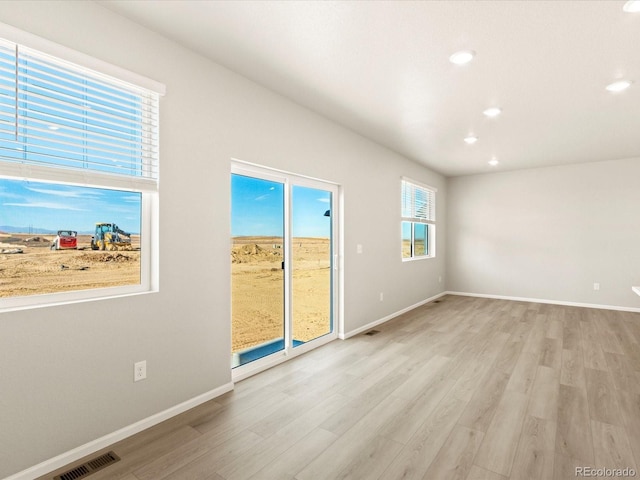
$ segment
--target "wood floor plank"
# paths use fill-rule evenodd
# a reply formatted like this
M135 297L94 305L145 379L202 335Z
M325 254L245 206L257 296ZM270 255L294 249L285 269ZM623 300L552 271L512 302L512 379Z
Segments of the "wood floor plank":
M585 368L589 368L595 370L608 371L608 367L605 356L605 353L599 344L585 341L583 344L583 360Z
M536 375L528 405L527 411L529 415L539 418L555 421L557 417L559 389L560 383L560 375L558 371L552 368L544 366L538 366Z
M261 397L261 401L253 401L248 407L242 403L239 408L236 404L231 403L225 408L212 415L209 415L190 424L194 429L201 433L213 432L220 435L226 435L230 431L238 432L250 425L264 418L271 413L277 410L283 402L290 400L290 396L278 391L272 390L265 390Z
M632 393L625 390L617 390L618 402L624 422L624 426L626 431L629 443L637 465L640 465L640 394Z
M591 423L594 447L595 464L596 468L625 469L637 470L636 464L629 444L625 430L621 427L592 420Z
M579 478L579 472L584 472L586 468L595 468L593 463L588 463L582 460L578 460L556 453L554 461L554 471L553 480L566 480Z
M506 477L477 466L478 465L473 465L468 475L466 480L505 480L509 477Z
M291 479L295 478L295 474L301 470L308 464L310 460L316 457L337 440L338 436L321 428L315 428L299 442L296 443L271 462L257 472L250 478L253 480L272 480Z
M421 480L424 476L438 452L450 434L466 405L466 402L457 398L449 393L436 409L422 424L407 444L378 478L382 480Z
M401 398L407 403L410 401L402 397L398 397L395 393L400 385L406 382L406 377L389 374L377 383L357 397L347 400L339 411L325 420L320 426L322 428L338 435L342 435L358 422L379 404L393 394L395 398Z
M623 354L625 353L620 342L608 323L607 320L607 311L597 311L594 309L590 309L590 312L596 317L593 321L597 329L599 335L598 339L603 351L611 353Z
M546 480L552 478L555 453L554 445L556 434L556 425L554 421L546 420L534 417L530 415L526 417L516 453L511 474L511 478L515 479Z
M385 437L380 436L376 436L369 440L365 445L352 455L347 465L334 477L329 477L338 480L356 480L374 478L378 478L403 447L403 445Z
M433 412L441 401L452 389L455 384L455 380L449 379L444 375L438 377L430 384L424 388L422 392L409 402L403 415L399 418L392 418L388 422L381 430L381 435L403 444L407 444L411 438L418 430L421 424L417 419L425 419Z
M164 435L144 444L140 444L135 438L124 440L120 445L128 443L128 441L134 442L140 445L133 450L124 445L122 449L116 444L113 449L122 459L108 468L96 472L92 474L93 480L119 479L134 471L148 463L150 458L156 458L161 457L187 442L201 437L201 434L189 426L182 426L172 431L164 434Z
M563 343L563 350L581 350L581 345L582 341L580 327L581 312L578 308L573 308L568 310L563 320L563 329L562 333Z
M498 404L509 380L509 374L496 370L491 370L485 377L466 407L458 423L471 429L479 431L486 432L498 406Z
M308 411L296 417L293 421L288 423L268 438L264 438L240 457L236 458L215 470L219 475L229 480L243 480L251 477L296 444L304 439L308 432L312 431L329 418L333 417L344 407L345 397L336 393L331 397L308 409Z
M504 346L498 355L494 363L493 368L502 372L510 374L512 373L518 359L524 347L524 343L510 340Z
M531 332L532 325L528 323L521 320L515 320L516 325L513 330L510 340L516 342L521 342L525 344Z
M545 334L546 338L554 339L559 341L562 346L562 337L563 327L562 322L560 318L556 318L548 314L548 320L546 324L547 328L546 327Z
M381 402L371 409L354 425L345 432L339 435L339 438L296 475L297 480L314 480L318 478L335 478L351 465L352 461L364 451L370 451L370 446L367 442L379 437L379 432L389 419L400 414L407 405L407 401L397 397L388 396ZM401 447L400 443L395 442L397 448ZM218 472L223 476L228 477L222 472Z
M562 349L562 362L560 383L564 385L585 389L586 388L584 368L583 358L581 350Z
M637 372L632 367L627 356L607 352L605 355L607 364L611 375L610 377L617 390L626 390L635 393L640 393L640 383Z
M471 470L475 456L480 446L484 433L458 425L453 430L440 450L423 478L446 480L465 480Z
M456 382L453 388L454 394L459 398L468 401L472 398L476 390L481 384L483 379L490 370L490 364L488 364L476 359L468 364L464 373Z
M585 369L585 373L590 415L592 419L611 424L618 425L622 424L616 397L614 384L609 373L599 370Z
M523 393L506 389L495 413L494 417L486 433L474 463L479 466L505 476L509 476L521 432L526 410L527 396Z
M240 458L265 439L252 432L245 430L219 444L212 446L205 444L210 447L206 453L192 459L187 463L172 456L161 457L149 463L142 469L138 471L140 475L139 480L143 478L163 480L193 480L207 478L212 475L216 475L215 471Z
M450 358L436 354L410 377L404 379L403 383L393 391L393 395L400 398L411 400L420 394L437 376L441 374L450 362Z
M607 371L608 369L603 349L600 342L601 340L598 329L593 320L592 316L586 315L584 320L579 321L580 325L581 335L583 340L582 344L584 367L593 369Z
M562 355L561 340L553 338L545 338L542 345L542 349L540 353L540 359L539 363L540 365L560 370L562 363Z
M531 391L535 377L539 360L539 353L535 353L523 350L512 373L506 388L508 390L519 392L528 395Z
M588 464L593 464L593 448L588 404L586 392L580 388L561 384L559 391L557 422L557 429L555 445L556 453L566 457L576 459Z
M545 331L546 327L545 323L544 316L540 315L536 315L536 317L532 327L529 335L525 342L523 350L526 352L530 352L538 354L542 351L543 344L546 337L546 333Z

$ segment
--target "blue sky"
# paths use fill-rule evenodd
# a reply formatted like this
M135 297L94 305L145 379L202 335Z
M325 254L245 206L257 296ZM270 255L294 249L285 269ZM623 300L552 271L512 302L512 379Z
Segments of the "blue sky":
M232 175L231 187L232 195L232 236L283 236L284 192L284 184L238 175ZM293 186L293 237L323 237L328 238L330 234L330 218L324 216L325 211L330 209L331 192L299 186Z
M140 193L113 190L0 178L0 225L7 225L17 227L32 227L35 233L39 229L56 230L67 229L91 232L95 229L95 222L114 222L122 229L130 233L140 233L141 197Z

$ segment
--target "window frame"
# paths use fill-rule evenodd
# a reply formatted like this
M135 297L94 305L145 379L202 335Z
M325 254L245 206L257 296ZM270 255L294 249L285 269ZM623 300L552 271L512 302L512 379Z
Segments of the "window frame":
M400 253L402 262L408 262L432 258L436 258L436 200L437 188L425 184L406 177L401 177L400 188ZM416 255L415 240L415 225L426 225L426 255ZM403 249L405 240L404 231L404 223L410 224L410 256L405 258ZM407 212L405 185L411 186L411 198L409 208ZM422 206L416 201L415 194L416 190L425 194L425 200Z
M67 169L56 166L14 162L0 160L0 177L12 180L22 180L54 184L132 192L141 194L140 229L140 283L136 284L24 296L4 297L0 299L0 312L34 308L157 292L159 288L159 174L152 178L113 174L89 169ZM164 85L129 71L67 48L5 24L0 23L0 38L26 48L51 57L56 61L69 63L92 75L105 76L113 81L134 86L157 95L157 103L165 93ZM159 113L155 119L159 122Z

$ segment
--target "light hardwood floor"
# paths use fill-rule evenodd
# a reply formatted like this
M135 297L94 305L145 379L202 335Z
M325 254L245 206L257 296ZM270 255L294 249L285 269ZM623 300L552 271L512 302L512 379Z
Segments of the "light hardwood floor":
M457 296L446 296L375 328L381 333L336 341L237 384L235 390L111 447L123 460L88 477L92 480L109 479L136 480L263 480L382 479L477 480L576 479L576 467L637 469L640 464L640 314ZM42 478L50 479L59 471Z

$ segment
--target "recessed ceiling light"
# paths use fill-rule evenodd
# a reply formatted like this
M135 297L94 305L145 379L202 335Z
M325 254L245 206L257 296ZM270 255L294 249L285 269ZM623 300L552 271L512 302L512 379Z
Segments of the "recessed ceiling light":
M470 145L471 145L477 142L478 141L478 137L474 135L470 135L464 138L464 142Z
M623 5L623 10L628 13L640 13L640 0L629 0Z
M499 163L499 161L494 157L487 163L492 166L497 166Z
M468 63L475 57L475 52L471 50L465 50L454 53L449 58L450 62L457 65L463 65Z
M621 80L612 83L606 86L606 90L610 91L611 92L620 92L625 90L631 86L632 82L628 80Z
M483 114L488 117L493 118L499 115L502 111L500 108L496 107L492 107L483 111Z

